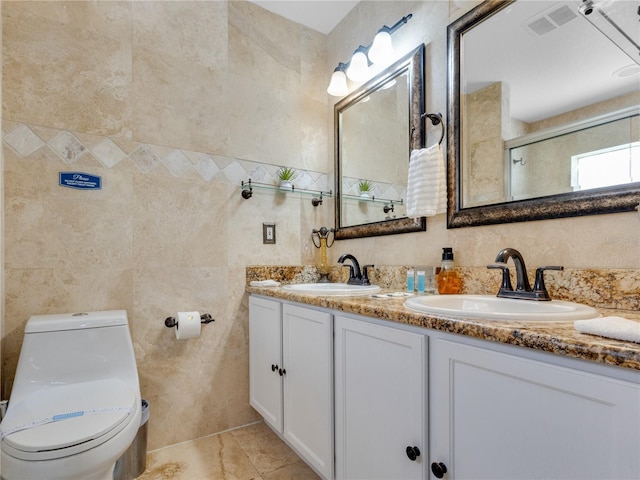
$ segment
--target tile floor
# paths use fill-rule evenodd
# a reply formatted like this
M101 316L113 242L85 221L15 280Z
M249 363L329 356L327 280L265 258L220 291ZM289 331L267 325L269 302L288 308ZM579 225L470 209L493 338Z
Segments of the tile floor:
M229 431L158 450L148 454L145 472L136 480L319 480L319 476L311 469L283 442L264 423L260 422L235 430Z

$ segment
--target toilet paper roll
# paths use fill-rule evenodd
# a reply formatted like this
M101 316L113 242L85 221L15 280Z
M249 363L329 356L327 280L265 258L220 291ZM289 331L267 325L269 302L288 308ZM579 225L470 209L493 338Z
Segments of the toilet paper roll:
M195 338L199 337L201 329L201 317L199 312L178 312L176 315L177 324L175 330L176 338L180 340L185 339Z

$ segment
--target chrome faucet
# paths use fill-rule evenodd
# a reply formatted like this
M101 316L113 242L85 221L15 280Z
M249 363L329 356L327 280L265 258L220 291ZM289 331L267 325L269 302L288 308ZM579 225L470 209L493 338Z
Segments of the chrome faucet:
M525 262L520 252L512 248L505 248L498 253L494 263L487 266L490 269L502 269L502 282L497 296L503 298L524 299L528 300L549 301L551 298L546 288L544 281L544 270L563 270L563 266L547 266L537 268L533 289L530 285L526 268ZM510 258L513 260L516 270L516 290L513 289L509 270L507 266L507 262Z
M350 260L353 265L344 265L345 267L349 266L350 270L349 278L347 283L353 285L371 285L370 281L368 277L368 269L374 267L374 265L365 265L361 271L359 263L355 257L351 254L346 253L340 256L337 262L342 264L346 260Z

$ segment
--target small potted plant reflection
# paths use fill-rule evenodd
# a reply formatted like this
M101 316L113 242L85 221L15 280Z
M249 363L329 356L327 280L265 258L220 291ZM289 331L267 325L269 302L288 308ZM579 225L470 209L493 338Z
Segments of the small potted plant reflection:
M370 181L366 180L361 180L358 184L358 186L359 196L363 198L370 198L373 185Z
M282 167L278 170L277 174L279 181L279 188L282 190L289 190L289 191L293 190L293 180L296 178L297 174L295 169L288 167Z

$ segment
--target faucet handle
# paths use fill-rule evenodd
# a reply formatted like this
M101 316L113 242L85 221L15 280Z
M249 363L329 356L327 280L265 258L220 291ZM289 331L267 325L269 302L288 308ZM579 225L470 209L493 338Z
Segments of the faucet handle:
M363 266L362 277L362 285L371 285L370 281L368 277L368 272L369 268L373 268L376 266L372 264L368 264Z
M536 269L536 272L533 290L539 300L551 300L546 288L544 281L544 270L562 270L565 268L562 266L544 266Z
M502 269L502 283L500 288L500 292L505 291L513 291L513 287L512 287L509 269L506 263L496 263L488 265L487 266L488 269Z

